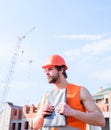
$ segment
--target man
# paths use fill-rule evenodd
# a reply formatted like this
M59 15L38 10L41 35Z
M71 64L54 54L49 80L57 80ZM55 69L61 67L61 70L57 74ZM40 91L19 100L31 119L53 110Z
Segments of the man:
M55 109L56 109L57 113L61 114L66 116L66 126L62 127L60 127L50 128L50 130L56 129L57 130L86 130L86 124L87 124L104 127L105 125L105 120L103 115L101 111L98 107L94 102L92 97L88 90L84 87L80 86L70 83L66 80L67 76L66 71L68 68L66 64L64 59L59 55L53 55L49 57L48 58L45 63L42 67L44 70L49 83L54 85L54 87L53 91L61 90L65 88L67 91L66 102L58 104L59 105L55 108L51 104L45 104L45 99L41 104L41 106L38 112L37 111L37 115L33 121L33 126L34 130L37 130L43 127L44 120L45 116L50 115L51 115L54 110Z

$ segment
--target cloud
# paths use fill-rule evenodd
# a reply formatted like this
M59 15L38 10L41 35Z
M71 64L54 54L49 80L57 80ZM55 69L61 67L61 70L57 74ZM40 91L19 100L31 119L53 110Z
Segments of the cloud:
M103 64L104 63L108 63L107 62L111 63L111 55L108 56L102 59Z
M94 55L101 54L108 51L111 51L111 38L107 38L109 39L106 39L98 41L92 43L86 44L83 46L79 48L74 49L66 51L67 52L63 52L68 56L83 56L84 54L87 55L85 54L90 55Z
M111 39L110 37L105 39L97 41L96 41L92 43L86 44L85 45L75 49L69 50L65 52L64 52L68 60L69 58L73 61L75 56L75 58L77 67L82 71L83 69L86 73L86 76L88 71L88 75L90 75L92 77L101 81L111 82L111 68L110 70L111 62Z
M97 71L92 73L92 76L99 80L109 82L111 82L111 70L106 70L102 71Z
M86 40L98 40L102 39L103 35L98 35L100 34L95 35L85 34L87 35L83 34L76 34L72 35L65 35L57 36L57 38L71 39L75 39Z
M109 51L111 50L111 38L103 40L102 41L96 42L92 44L88 44L84 47L82 49L83 52L86 52L96 54L100 54L104 52Z

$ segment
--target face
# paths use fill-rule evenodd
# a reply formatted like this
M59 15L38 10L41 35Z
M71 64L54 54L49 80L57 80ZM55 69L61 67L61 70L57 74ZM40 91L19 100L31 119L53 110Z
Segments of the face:
M59 80L60 74L59 76L59 71L54 67L49 67L51 68L46 68L45 71L45 73L47 77L49 83L55 83Z

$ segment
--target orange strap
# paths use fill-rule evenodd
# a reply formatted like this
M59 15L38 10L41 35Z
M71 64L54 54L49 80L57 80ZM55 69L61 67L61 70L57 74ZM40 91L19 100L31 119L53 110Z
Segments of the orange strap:
M51 130L57 130L57 128L51 128Z

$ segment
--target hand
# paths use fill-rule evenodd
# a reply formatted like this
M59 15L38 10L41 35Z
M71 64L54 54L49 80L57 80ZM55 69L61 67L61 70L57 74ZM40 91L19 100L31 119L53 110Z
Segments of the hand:
M40 109L41 116L43 117L49 115L51 115L54 109L54 106L48 105L49 104L45 105L42 105Z
M71 114L73 110L68 104L64 103L60 103L57 107L56 109L58 113L63 114L67 116L71 116L73 114Z

